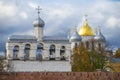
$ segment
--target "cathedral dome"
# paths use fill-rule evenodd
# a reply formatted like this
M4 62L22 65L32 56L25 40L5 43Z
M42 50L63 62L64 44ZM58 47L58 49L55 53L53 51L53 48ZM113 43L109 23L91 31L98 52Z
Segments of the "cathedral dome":
M72 42L80 42L82 39L80 35L78 33L76 29L74 33L71 37L70 40Z
M43 27L45 24L43 20L39 17L33 22L34 27L39 26L39 27Z
M79 34L79 35L84 36L94 36L94 32L90 26L89 25L87 21L86 21L82 28L80 29Z
M100 30L98 30L94 38L96 40L105 41L105 37L103 35Z

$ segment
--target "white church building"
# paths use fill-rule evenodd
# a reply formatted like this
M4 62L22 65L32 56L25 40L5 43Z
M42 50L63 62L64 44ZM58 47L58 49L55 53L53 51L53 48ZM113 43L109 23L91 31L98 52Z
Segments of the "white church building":
M68 36L64 37L58 36L59 37L49 36L45 36L44 33L44 28L45 22L40 18L39 13L39 6L38 9L38 15L37 19L33 22L34 28L34 35L11 35L8 39L6 43L6 49L7 51L6 56L8 60L11 64L11 71L18 72L28 71L30 72L37 71L41 72L45 71L60 72L64 72L71 71L71 67L70 60L72 52L73 47L77 44L79 44L82 40L82 42L86 42L87 40L86 47L90 47L94 45L94 46L98 47L103 46L105 47L106 42L105 38L102 34L100 30L97 30L96 35L90 26L89 25L87 19L85 21L83 25L79 31L75 29L73 34L71 35L69 32ZM92 41L93 39L98 41L94 44L90 43L91 39Z

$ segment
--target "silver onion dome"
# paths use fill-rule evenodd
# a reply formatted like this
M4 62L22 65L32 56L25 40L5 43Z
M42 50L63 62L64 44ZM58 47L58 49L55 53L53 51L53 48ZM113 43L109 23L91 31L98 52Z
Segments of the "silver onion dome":
M70 38L70 42L80 42L82 39L80 35L78 33L76 29L75 30L73 34Z
M33 22L34 27L39 26L39 27L43 27L45 24L43 20L39 17Z
M44 22L40 17L39 15L40 13L41 8L38 6L38 8L36 8L38 15L36 19L33 23L34 27L44 27L45 23Z
M94 38L95 40L106 41L105 38L101 32L100 29L99 29L96 34Z

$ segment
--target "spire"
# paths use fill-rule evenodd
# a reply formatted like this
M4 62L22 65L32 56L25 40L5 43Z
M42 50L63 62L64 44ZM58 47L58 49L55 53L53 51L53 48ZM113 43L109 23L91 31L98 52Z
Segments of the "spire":
M99 34L98 33L98 29L96 27L95 29L95 35Z
M86 23L87 21L87 19L88 15L86 13L85 18Z
M70 31L71 32L69 27L68 30L68 35L70 35Z
M96 36L93 38L97 40L105 41L105 38L101 32L100 26L99 25L96 29Z
M80 35L78 34L77 30L77 26L74 27L74 32L70 39L71 42L80 42L82 39Z
M101 32L100 27L99 25L97 29L97 33L99 36Z
M70 27L69 29L68 27L68 40L71 36Z
M43 10L38 6L36 9L38 14L38 16L39 18L40 10Z
M77 27L75 25L74 30L74 32L77 32Z

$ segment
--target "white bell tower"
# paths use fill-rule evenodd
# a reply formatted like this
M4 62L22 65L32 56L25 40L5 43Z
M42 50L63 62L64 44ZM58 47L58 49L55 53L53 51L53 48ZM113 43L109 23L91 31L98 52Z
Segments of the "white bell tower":
M36 19L33 23L34 27L34 34L36 37L38 41L42 41L43 35L44 37L43 30L45 24L43 20L41 19L39 15L40 13L41 8L38 6L39 7L35 9L39 11L38 12L37 11L38 15Z

